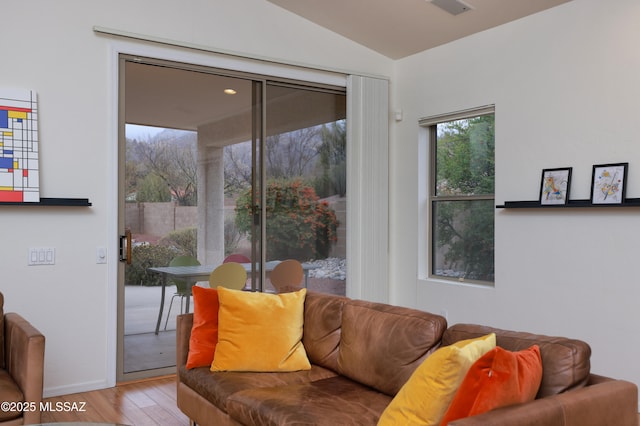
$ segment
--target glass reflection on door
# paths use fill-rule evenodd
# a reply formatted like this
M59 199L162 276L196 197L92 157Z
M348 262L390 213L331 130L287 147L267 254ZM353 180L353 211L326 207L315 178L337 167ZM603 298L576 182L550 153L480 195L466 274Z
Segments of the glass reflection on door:
M307 286L308 290L345 295L346 281L346 141L346 98L345 93L285 84L267 83L266 98L265 193L265 205L266 221L265 232L266 262L274 262L292 259L300 261L305 268L303 281L299 283L285 283L284 288L277 289L268 279L265 283L265 291L285 291Z

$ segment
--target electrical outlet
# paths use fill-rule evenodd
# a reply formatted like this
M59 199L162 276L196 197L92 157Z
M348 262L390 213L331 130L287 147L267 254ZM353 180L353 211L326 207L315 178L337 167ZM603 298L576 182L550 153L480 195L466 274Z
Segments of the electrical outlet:
M29 248L28 255L28 266L41 265L55 265L55 247L36 247L34 248Z

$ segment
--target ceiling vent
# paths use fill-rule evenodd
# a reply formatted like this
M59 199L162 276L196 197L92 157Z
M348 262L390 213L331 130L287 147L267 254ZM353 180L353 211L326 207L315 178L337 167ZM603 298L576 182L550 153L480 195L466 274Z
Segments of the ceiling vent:
M460 0L431 0L431 4L432 3L437 6L444 10L453 15L458 15L462 13L467 11L472 10L472 7Z

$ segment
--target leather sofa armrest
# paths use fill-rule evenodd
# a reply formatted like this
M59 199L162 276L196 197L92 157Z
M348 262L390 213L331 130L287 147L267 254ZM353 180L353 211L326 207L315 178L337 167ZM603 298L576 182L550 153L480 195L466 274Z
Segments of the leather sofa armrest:
M44 355L45 345L45 336L17 313L6 313L5 318L5 363L7 371L17 384L24 394L25 402L34 403L39 407L43 394ZM24 424L40 423L40 411L24 411Z
M603 376L594 374L590 374L587 384L587 386L589 386L605 382L613 381L616 380L605 376Z
M177 367L186 365L189 348L189 343L193 322L193 315L192 313L177 315L176 342L176 362Z
M529 403L516 405L499 409L486 413L450 422L448 426L476 426L480 425L505 426L526 426L531 425L560 426L598 426L605 425L638 426L638 390L635 384L621 380L596 380L596 384L536 400Z

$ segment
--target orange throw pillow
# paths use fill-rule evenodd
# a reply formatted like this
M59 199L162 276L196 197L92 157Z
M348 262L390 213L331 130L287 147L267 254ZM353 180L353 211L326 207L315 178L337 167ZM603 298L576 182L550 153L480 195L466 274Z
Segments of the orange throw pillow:
M516 352L508 351L500 347L496 347L477 360L469 370L446 412L441 425L446 425L451 421L483 413L497 408L515 404L528 402L534 400L540 386L542 378L542 362L539 347L535 345L527 349Z
M190 338L188 357L186 365L187 369L198 367L210 366L213 360L216 346L218 341L218 319L219 301L217 289L200 287L194 285L192 288L194 310L193 317L193 325Z

